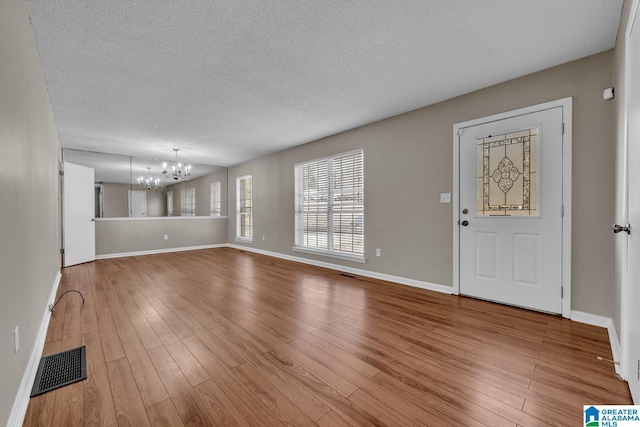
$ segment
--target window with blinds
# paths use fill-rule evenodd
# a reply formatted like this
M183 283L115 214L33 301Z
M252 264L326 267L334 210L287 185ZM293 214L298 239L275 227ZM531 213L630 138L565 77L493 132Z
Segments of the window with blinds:
M221 194L220 196L221 183L218 181L210 183L210 216L221 216Z
M295 249L299 249L323 252L332 255L351 257L364 257L364 210L363 149L326 158L295 165Z
M252 240L252 175L247 175L236 178L236 204L237 208L236 217L236 238L239 240Z
M168 191L167 194L167 216L174 216L174 206L173 195L173 191Z
M195 216L195 188L189 188L180 190L181 198L181 216Z

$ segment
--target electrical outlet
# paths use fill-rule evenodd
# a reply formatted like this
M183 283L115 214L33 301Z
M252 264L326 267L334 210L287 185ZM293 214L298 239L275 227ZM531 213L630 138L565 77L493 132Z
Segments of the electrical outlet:
M376 257L381 257L381 250L380 248L376 248Z
M451 203L451 193L441 193L440 196L440 203L446 204L444 203Z
M14 353L17 353L19 349L19 326L16 326L14 332Z
M166 233L164 236L164 240L168 240L169 237Z

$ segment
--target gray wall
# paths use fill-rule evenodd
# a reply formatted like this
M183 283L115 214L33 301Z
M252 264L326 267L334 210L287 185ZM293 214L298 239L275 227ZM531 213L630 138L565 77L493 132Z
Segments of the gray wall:
M613 314L613 242L610 230L613 214L614 157L612 138L612 103L601 100L603 89L612 85L613 51L608 51L475 92L233 167L229 171L229 214L228 241L235 242L235 180L238 175L253 174L254 214L254 242L246 245L259 249L325 261L442 285L452 285L452 204L439 204L439 193L452 191L452 128L455 123L566 97L573 97L573 180L572 309L609 317ZM294 232L293 168L295 163L356 149L365 148L365 265L293 252ZM375 248L382 248L382 258L375 258Z
M0 426L7 423L43 317L47 311L48 299L60 265L59 250L60 246L59 189L58 169L60 158L60 147L30 23L26 2L22 0L7 0L0 2L0 151L3 184L0 188L0 229L1 233L0 258L0 359L2 377L0 381ZM15 355L13 339L16 325L20 330L20 348Z
M112 215L116 212L112 209L106 216L107 208L110 204L116 207L120 206L118 213L120 217L128 217L128 184L105 184L105 204L105 219L96 221L96 256L104 255L218 244L226 244L227 234L227 220L224 216L227 209L227 170L222 170L186 183L188 188L196 187L196 213L198 217L180 217L180 189L185 188L184 182L167 188L174 191L174 218L120 219L114 220ZM210 182L221 181L221 205L223 217L209 217ZM165 208L162 215L166 215L166 192L147 191L147 205L149 216L156 216L159 209ZM169 236L168 241L163 238L164 234ZM116 203L116 197L122 202Z
M167 209L166 194L161 190L146 190L147 217L165 217L167 214Z
M129 195L128 191L133 187L129 184L103 183L103 204L104 218L114 218L129 217ZM167 216L166 199L166 194L160 190L142 190L134 185L133 189L137 191L146 191L147 201L147 217Z
M131 187L129 184L103 183L103 210L104 218L110 218L129 217L128 196L128 191Z
M167 191L173 190L174 210L174 216L181 216L181 201L180 190L187 188L196 188L196 216L210 216L210 184L217 181L221 181L221 212L222 216L227 216L227 170L223 169L202 177L182 183L167 187Z
M227 221L226 217L175 217L171 218L118 219L114 220L105 219L96 221L96 256L132 252L178 248L226 243ZM164 240L165 234L169 236L168 240Z

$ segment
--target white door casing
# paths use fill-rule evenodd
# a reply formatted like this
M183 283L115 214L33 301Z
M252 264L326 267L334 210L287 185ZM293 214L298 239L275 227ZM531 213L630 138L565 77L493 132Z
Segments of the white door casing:
M625 141L626 163L626 176L624 192L626 200L627 216L624 222L631 224L631 234L623 232L617 234L616 239L627 239L627 273L622 285L621 345L622 349L622 365L623 377L628 381L630 390L635 404L640 404L640 309L640 262L640 109L640 45L640 23L638 19L639 2L635 1L632 6L629 25L626 36L626 58L625 83L627 90L626 122L628 127Z
M65 267L95 260L95 223L94 214L95 206L94 197L95 193L94 180L94 169L65 162L64 166L63 187L63 215L64 263Z
M571 99L557 101L454 125L454 179L455 183L454 212L454 292L493 301L551 313L561 313L568 318L570 311L569 298L562 298L563 286L568 297L570 274L570 229L567 225L570 212L570 133L564 132L571 125L566 123L571 111ZM519 191L520 199L512 196Z

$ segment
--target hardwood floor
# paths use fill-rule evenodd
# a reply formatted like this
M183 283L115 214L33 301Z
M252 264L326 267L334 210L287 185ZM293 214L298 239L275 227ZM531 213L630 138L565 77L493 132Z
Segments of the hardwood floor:
M72 288L84 293L85 305L77 293L66 294L51 317L44 355L86 344L88 379L31 399L24 424L30 426L75 426L79 425L124 426L238 425L269 426L428 426L477 425L498 426L581 425L583 404L632 404L627 384L617 379L612 364L597 360L597 356L612 359L606 330L552 316L457 296L446 295L370 279L345 277L337 272L226 248L95 261L65 269L58 294Z

